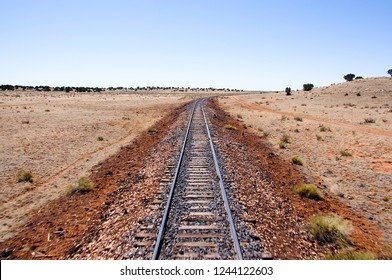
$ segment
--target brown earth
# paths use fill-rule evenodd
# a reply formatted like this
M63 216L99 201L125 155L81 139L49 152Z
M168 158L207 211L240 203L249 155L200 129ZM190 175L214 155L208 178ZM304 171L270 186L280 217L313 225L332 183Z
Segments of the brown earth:
M81 177L89 175L92 167L116 152L123 146L131 142L138 134L147 129L175 107L195 97L182 94L166 94L117 92L93 93L72 93L25 91L0 91L1 100L0 107L0 215L0 242L13 236L17 228L27 221L30 215L49 201L64 195L67 186L74 183ZM33 182L17 182L16 177L20 171L30 171L33 175Z
M0 91L0 242L15 235L17 227L24 224L32 213L50 201L64 195L66 188L82 177L88 176L92 167L118 151L121 147L130 143L138 134L147 129L177 106L199 97L214 95L228 94L224 91L190 91L186 89L181 91L163 90L118 90L95 93L83 93L45 92L25 90ZM33 182L17 182L17 173L27 171L33 174Z
M20 228L16 236L0 244L1 258L37 259L65 259L83 249L81 259L121 258L124 233L148 214L146 206L151 203L164 170L165 163L172 148L164 145L179 123L175 120L185 120L183 106L154 125L159 133L143 132L129 145L94 168L90 177L96 188L90 193L68 197L63 196L45 205L31 217L25 225ZM292 165L275 153L273 148L264 137L259 136L242 127L241 123L221 111L215 102L208 111L214 130L219 153L223 156L225 167L225 178L232 182L230 188L236 200L245 207L244 213L240 213L249 223L256 235L264 241L267 249L278 259L319 259L329 249L333 250L333 247L317 244L306 233L304 228L309 217L317 213L337 213L352 223L354 229L351 235L353 246L379 252L383 246L379 240L381 236L376 227L327 192L324 193L325 199L317 202L301 198L293 193L293 187L297 182L312 181L312 176ZM229 131L222 128L226 123L236 126L237 130ZM166 151L161 160L154 153L161 150ZM125 198L132 198L128 203ZM122 232L115 232L122 227Z
M390 246L392 242L392 140L392 79L386 78L368 78L361 80L357 80L315 89L310 92L294 91L292 96L288 96L283 92L276 92L226 97L219 97L220 106L241 122L241 127L246 127L247 131L251 131L266 138L275 153L288 162L295 156L300 156L305 166L299 167L303 173L309 175L327 193L349 207L355 212L367 218L370 224L376 225L382 234L381 239ZM279 147L284 136L289 139L284 148ZM364 121L371 118L375 123Z
M325 190L323 200L317 201L301 197L294 192L295 185L299 183L314 183L314 178L278 155L273 147L265 136L260 136L243 126L241 122L222 112L217 103L211 104L213 112L209 115L215 129L216 136L219 141L218 147L226 165L227 177L235 182L232 191L239 201L245 208L244 217L252 227L257 235L266 243L267 250L271 252L275 259L315 259L322 258L327 251L335 251L339 248L322 244L318 244L308 236L305 230L311 216L334 213L339 215L352 224L353 230L351 234L352 246L358 249L369 250L380 254L385 246L380 240L381 234L375 225L370 224L368 220L360 214L354 212L350 207L339 201L336 197ZM225 124L235 126L235 130L224 129Z
M24 225L19 228L17 234L0 245L1 258L32 259L63 259L78 250L81 245L82 240L89 236L92 231L104 228L105 221L110 214L108 210L109 206L118 202L112 199L117 195L121 196L124 191L133 193L127 209L123 208L120 212L115 214L120 216L122 223L134 223L145 214L145 205L152 202L151 197L155 185L159 185L159 176L163 176L163 172L147 176L153 176L155 180L149 179L149 184L141 189L136 185L144 180L144 171L147 164L154 165L151 157L155 152L156 147L165 137L169 131L174 129L172 124L178 120L185 107L181 106L177 109L171 110L172 112L154 125L154 132L145 131L140 134L129 145L125 146L118 152L94 167L90 179L94 186L94 190L89 193L69 196L62 196L49 202L33 214ZM121 219L129 212L128 219ZM130 230L123 227L123 231ZM127 186L123 188L125 181Z

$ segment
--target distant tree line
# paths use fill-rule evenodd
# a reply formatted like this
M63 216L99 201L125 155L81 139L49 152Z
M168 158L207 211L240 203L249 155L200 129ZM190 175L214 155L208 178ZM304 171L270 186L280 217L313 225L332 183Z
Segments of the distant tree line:
M108 90L109 91L123 90L130 91L140 91L163 90L167 90L183 92L192 91L218 91L239 92L244 90L224 88L211 88L213 87L205 88L201 88L179 87L157 87L153 86L143 87L110 87L106 88L98 87L76 87L64 86L60 87L38 86L33 86L11 85L0 85L0 90L7 90L11 91L18 90L27 90L46 91L69 92L100 92Z

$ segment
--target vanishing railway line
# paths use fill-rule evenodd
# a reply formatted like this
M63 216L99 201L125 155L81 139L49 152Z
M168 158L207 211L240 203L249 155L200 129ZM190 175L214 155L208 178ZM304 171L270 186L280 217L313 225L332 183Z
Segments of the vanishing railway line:
M157 221L143 224L134 237L134 246L138 249L133 253L133 257L143 256L143 258L158 259L243 259L242 254L235 227L232 217L225 189L219 168L218 160L215 152L203 106L203 99L194 103L190 114L186 133L177 163L169 165L166 178L161 181L161 200L157 200L154 208L158 210L164 208L164 215L159 219L159 227ZM166 192L164 188L170 188Z

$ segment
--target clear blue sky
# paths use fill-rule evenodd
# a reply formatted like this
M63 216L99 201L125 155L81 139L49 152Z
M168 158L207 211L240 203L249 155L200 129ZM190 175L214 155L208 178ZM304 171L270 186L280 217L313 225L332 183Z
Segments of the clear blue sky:
M387 76L386 71L392 67L392 0L357 1L335 0L282 1L214 0L175 1L169 0L156 1L84 0L0 0L0 84L95 86L164 86L223 87L256 90L282 90L287 86L300 89L304 83L313 83L316 87L344 81L343 76L349 72L365 77Z

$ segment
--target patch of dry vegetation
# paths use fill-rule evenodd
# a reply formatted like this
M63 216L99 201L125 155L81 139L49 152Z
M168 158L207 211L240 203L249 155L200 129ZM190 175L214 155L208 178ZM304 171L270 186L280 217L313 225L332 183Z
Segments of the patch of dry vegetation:
M317 241L325 243L331 243L343 246L350 244L349 232L351 231L351 225L341 217L332 213L331 215L313 217L310 221L308 227L308 231Z
M316 185L312 184L298 184L295 188L295 192L301 196L302 197L304 197L316 200L321 200L322 198L321 192L319 190Z

